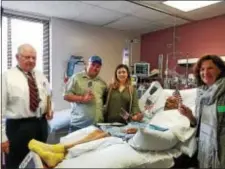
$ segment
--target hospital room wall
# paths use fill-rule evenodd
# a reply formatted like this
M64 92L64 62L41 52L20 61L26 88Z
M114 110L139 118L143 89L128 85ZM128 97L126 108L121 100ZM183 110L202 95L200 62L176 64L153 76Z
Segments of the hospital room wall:
M176 51L183 52L184 54L188 53L190 58L197 58L205 54L217 54L225 57L225 15L221 15L216 17L195 22L175 27L175 34L177 38L175 45ZM141 61L146 61L151 63L151 68L158 68L158 54L164 54L164 60L167 53L173 52L173 47L167 44L173 44L173 33L174 29L172 28L162 30L141 35ZM170 59L170 66L171 68L175 66L176 62ZM179 58L181 59L187 57L184 55Z
M131 34L115 30L108 28L99 27L68 20L56 18L52 18L51 23L51 43L52 71L52 78L53 98L55 110L61 110L70 107L69 103L63 100L63 96L62 95L64 83L63 81L64 75L67 65L68 60L71 55L76 55L83 56L86 62L90 56L97 55L101 56L103 60L103 66L100 75L107 83L111 81L115 68L118 64L122 62L122 52L125 45L125 40L134 38ZM140 44L134 44L133 47L132 54L133 62L136 62L140 60ZM135 36L135 38L140 38Z

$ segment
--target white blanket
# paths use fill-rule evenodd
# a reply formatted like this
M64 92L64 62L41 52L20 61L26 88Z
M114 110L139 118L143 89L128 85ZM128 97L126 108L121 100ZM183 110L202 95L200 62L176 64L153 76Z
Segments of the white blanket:
M68 159L76 157L81 155L87 152L98 150L108 147L112 145L118 144L122 144L126 143L120 138L114 137L105 137L107 138L103 138L89 142L77 145L73 147L68 150L68 153L66 157Z
M197 149L197 141L195 137L196 128L192 128L191 129L189 120L184 116L180 114L178 110L174 109L175 110L169 110L158 113L150 120L150 124L152 124L157 125L161 127L170 128L170 129L180 142L176 147L179 150L183 153L191 157L193 156Z
M185 142L187 140L194 134L195 130L195 128L191 128L189 119L186 117L180 114L180 112L176 109L172 109L174 110L161 111L163 112L158 113L150 120L150 124L157 125L164 128L169 128L173 133L181 142Z
M172 150L158 153L154 152L140 152L133 149L130 145L119 138L113 137L108 137L78 145L70 149L68 154L65 160L58 164L56 168L135 168L139 167L148 168L169 168L174 165L173 157L179 156L182 153L176 149ZM93 126L92 126L76 131L70 134L65 137L61 138L61 143L68 143L72 140L78 140L91 132L97 128Z

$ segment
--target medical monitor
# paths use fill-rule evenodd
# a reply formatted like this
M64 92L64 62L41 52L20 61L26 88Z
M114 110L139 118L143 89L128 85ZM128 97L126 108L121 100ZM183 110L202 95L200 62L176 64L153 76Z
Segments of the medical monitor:
M136 76L143 77L147 77L151 74L149 73L150 71L150 63L144 62L137 62L139 63L134 63L134 73Z

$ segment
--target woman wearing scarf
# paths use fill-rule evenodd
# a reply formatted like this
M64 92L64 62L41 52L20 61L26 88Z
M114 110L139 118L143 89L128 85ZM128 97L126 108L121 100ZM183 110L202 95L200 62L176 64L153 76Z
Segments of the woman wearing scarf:
M225 168L225 65L222 59L215 55L207 55L200 58L195 66L194 71L197 82L198 88L197 92L196 109L196 117L194 117L190 109L183 105L180 108L180 112L188 118L189 118L192 126L197 126L198 148L198 160L200 168Z

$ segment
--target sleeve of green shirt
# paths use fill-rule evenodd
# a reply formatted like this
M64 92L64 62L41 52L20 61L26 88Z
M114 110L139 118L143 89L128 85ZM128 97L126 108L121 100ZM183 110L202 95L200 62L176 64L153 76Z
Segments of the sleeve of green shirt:
M76 84L76 79L77 81L76 75L73 75L68 81L65 86L63 95L66 96L64 95L72 94L76 94L75 88Z
M133 90L133 95L132 106L131 110L132 114L134 114L138 112L140 112L140 110L138 102L137 92L135 88Z

